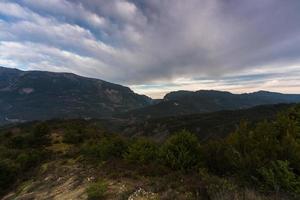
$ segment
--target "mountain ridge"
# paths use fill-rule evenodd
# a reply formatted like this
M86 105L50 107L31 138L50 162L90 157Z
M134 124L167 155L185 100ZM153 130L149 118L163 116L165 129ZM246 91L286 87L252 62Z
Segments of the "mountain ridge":
M300 102L300 94L286 94L275 92L264 91L260 91L248 93L236 94L229 92L225 91L209 90L205 90L191 91L182 90L178 91L174 91L166 94L161 102L156 104L130 111L126 114L136 118L140 117L145 118L152 118L172 116L179 115L186 115L198 113L205 113L218 111L225 110L229 110L244 109L262 105L285 103L296 103Z
M184 90L174 91L166 94L162 100L153 99L145 95L141 95L136 93L128 87L98 79L81 76L72 73L60 72L36 71L24 71L13 68L0 67L0 124L38 120L46 120L56 118L109 118L113 117L122 118L156 118L169 116L186 115L197 113L202 113L213 112L223 110L230 110L243 109L261 105L284 103L295 103L300 102L300 95L296 94L286 94L261 90L256 92L249 93L235 94L227 91L207 90L190 91Z
M82 77L71 73L60 73L40 71L23 71L16 69L0 68L0 120L2 123L9 122L38 120L45 120L53 118L93 118L110 117L115 112L121 112L145 106L151 104L152 99L144 95L140 95L133 92L130 88L98 79Z

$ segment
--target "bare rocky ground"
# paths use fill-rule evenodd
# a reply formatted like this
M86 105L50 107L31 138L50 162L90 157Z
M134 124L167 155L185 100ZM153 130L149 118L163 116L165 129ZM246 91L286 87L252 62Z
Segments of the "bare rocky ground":
M196 198L191 196L191 193L187 192L179 188L185 184L183 183L176 189L172 189L172 185L164 184L160 178L152 179L148 177L136 177L132 174L127 175L120 172L120 174L107 174L107 170L103 171L96 170L94 167L88 167L75 160L60 159L58 160L49 162L42 165L35 176L28 180L20 184L16 187L1 200L83 200L88 199L86 191L89 185L97 180L104 180L108 187L103 199L112 200L189 200L204 199L202 198ZM268 198L264 198L252 191L248 191L244 200L271 200ZM211 199L215 200L242 200L237 196L236 198L232 199L232 196L226 196L228 192L224 191L224 192ZM157 188L157 184L159 184L161 188Z
M7 195L2 199L6 200L15 199L21 200L38 199L86 199L85 189L89 181L87 177L88 177L87 170L83 170L79 165L77 165L62 161L53 161L48 163L43 164L40 169L36 176L29 180L23 183L12 192Z
M93 175L97 174L93 168L83 167L81 164L77 163L73 160L56 160L58 161L53 161L43 164L36 175L29 180L22 183L11 192L4 197L3 200L66 200L87 199L86 189L90 183L94 182L97 178ZM106 177L102 179L107 183L108 187L107 191L105 195L105 199L110 199L147 200L158 199L158 194L146 190L138 186L142 184L137 180L123 178L111 179Z
M110 169L109 164L104 164L103 167L94 165L94 167L82 161L79 157L75 159L66 156L67 152L75 147L62 142L62 138L60 133L52 133L52 145L47 149L53 152L54 156L50 161L44 163L34 171L29 179L16 185L9 193L2 198L2 200L75 200L88 199L86 190L90 184L98 180L103 180L107 185L107 189L104 199L113 200L117 199L122 200L150 200L158 199L158 194L146 190L142 187L150 181L144 179L123 177L124 174L120 168L115 173L114 169Z

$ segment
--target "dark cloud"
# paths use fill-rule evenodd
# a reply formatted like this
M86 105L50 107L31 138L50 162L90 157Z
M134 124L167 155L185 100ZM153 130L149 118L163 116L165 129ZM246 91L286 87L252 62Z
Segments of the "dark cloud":
M198 77L214 80L221 80L232 75L240 76L250 74L271 74L275 71L285 70L286 76L295 78L295 70L300 69L300 0L253 0L249 1L231 0L153 0L149 1L135 0L51 0L47 1L33 0L5 0L0 2L0 64L33 69L42 69L60 71L69 71L121 83L134 85L156 83L160 82L169 83L184 79L194 80ZM261 80L269 81L266 76ZM249 78L258 79L253 76Z

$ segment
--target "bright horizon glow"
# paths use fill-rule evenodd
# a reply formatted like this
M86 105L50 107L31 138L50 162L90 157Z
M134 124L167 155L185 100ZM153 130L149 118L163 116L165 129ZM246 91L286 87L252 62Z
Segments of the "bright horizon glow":
M194 92L200 90L209 90L226 91L234 94L251 93L263 90L263 91L276 92L286 94L300 94L299 89L297 88L291 90L290 88L283 88L280 89L271 87L269 88L262 88L264 89L258 88L252 88L248 90L248 88L246 89L237 90L233 89L224 90L222 87L218 88L208 88L210 87L204 88L191 89L189 88L185 89L185 88L182 89L176 88L173 90L169 90L171 89L160 91L156 91L142 90L130 87L136 93L148 96L152 98L153 99L161 99L167 94L170 92L184 90L190 91ZM288 90L286 89L289 89L289 92L285 92Z

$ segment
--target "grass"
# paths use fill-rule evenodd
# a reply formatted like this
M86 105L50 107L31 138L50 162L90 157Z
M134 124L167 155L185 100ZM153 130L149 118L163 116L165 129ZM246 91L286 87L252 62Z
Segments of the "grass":
M105 194L107 190L107 183L103 181L97 181L97 182L90 184L88 188L86 190L88 196L88 200L94 200L105 199Z

